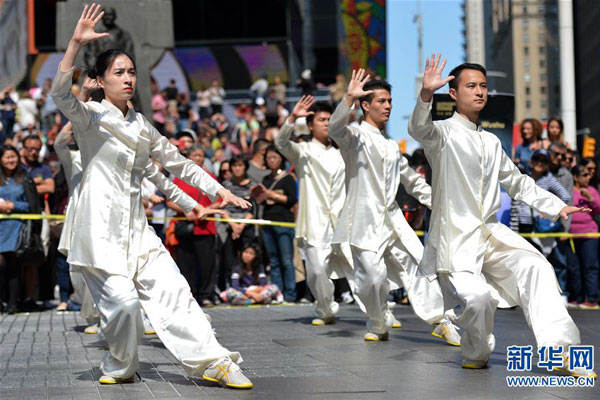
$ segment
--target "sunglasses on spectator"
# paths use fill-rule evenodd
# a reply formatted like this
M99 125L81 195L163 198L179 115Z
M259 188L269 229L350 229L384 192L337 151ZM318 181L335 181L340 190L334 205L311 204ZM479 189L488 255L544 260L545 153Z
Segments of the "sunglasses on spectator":
M590 174L588 173L584 173L580 175L583 177L590 177Z
M571 157L567 157L569 158L565 158L566 161L570 163L572 163L574 159Z
M552 154L557 157L563 160L567 159L566 158L566 154L564 153L554 152L553 150Z

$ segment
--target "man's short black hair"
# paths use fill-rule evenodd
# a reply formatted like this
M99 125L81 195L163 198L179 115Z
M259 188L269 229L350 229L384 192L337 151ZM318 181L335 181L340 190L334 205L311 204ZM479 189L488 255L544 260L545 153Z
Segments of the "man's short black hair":
M391 94L392 90L392 86L384 80L376 79L368 81L363 87L363 90L366 91L380 89L387 90ZM374 94L372 93L367 95L360 98L359 103L364 114L364 110L362 106L362 102L366 100L369 104L373 100Z
M23 146L26 146L28 141L34 140L38 141L41 143L43 143L41 138L38 135L34 134L30 134L24 138L22 142Z
M333 114L333 109L332 107L329 103L321 101L315 103L307 110L315 113L306 117L306 122L308 123L312 123L316 114L320 112L326 112L330 114Z
M449 87L456 90L458 87L458 81L459 77L463 70L476 70L480 72L487 77L486 69L482 65L474 63L463 63L456 67L448 74L454 76L454 79L449 82Z

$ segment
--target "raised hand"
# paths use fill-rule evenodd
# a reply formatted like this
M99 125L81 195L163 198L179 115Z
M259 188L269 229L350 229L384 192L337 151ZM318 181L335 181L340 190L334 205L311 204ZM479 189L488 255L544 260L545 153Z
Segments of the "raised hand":
M346 102L350 107L355 100L368 95L374 92L373 90L365 91L364 92L363 87L369 80L371 75L367 74L365 70L361 68L357 71L353 70L351 79L348 86L346 93Z
M293 123L297 118L306 117L315 113L311 111L308 111L314 103L314 97L310 95L306 95L301 97L299 101L295 105L293 109L292 109L290 122Z
M569 215L577 212L581 212L588 213L592 211L590 208L580 207L570 206L566 206L561 209L560 214L560 218L561 216L564 220L568 220Z
M454 79L454 76L449 76L444 79L442 76L442 72L446 64L447 59L444 59L440 65L441 54L436 55L432 54L431 58L427 58L423 78L423 84L421 92L422 101L429 101L434 92L445 85L449 82Z
M102 5L94 3L91 6L85 5L81 16L75 28L72 38L72 40L80 45L102 38L108 37L110 33L99 33L95 32L95 26L102 18L104 14L104 11L100 11Z
M91 95L94 91L99 89L98 83L96 79L93 79L86 75L82 84L79 96L78 96L81 101L86 102L88 101Z

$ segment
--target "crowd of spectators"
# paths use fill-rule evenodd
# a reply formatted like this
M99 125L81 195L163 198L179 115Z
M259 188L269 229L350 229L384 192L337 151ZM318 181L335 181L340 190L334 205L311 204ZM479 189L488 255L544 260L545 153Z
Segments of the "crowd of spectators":
M189 221L172 219L184 213L148 181L142 183L143 200L150 223L175 258L197 301L204 307L225 302L238 305L259 303L313 301L306 285L303 261L294 239L294 229L284 225L295 221L298 193L294 167L273 147L273 139L289 114L286 86L279 77L262 76L249 89L248 100L235 104L226 101L226 92L217 80L192 95L180 92L173 79L162 90L153 84L151 101L153 125L189 158L236 195L249 200L253 206L249 211L229 205L224 210L237 222ZM65 123L49 94L51 82L47 80L42 86L19 92L10 86L0 93L1 112L0 148L0 213L64 214L68 199L65 175L54 152L54 140ZM527 206L515 201L511 208L511 227L519 232L556 232L589 233L598 232L596 216L600 215L600 200L597 189L596 162L591 159L580 159L563 140L561 119L553 118L547 122L546 136L539 120L527 119L521 123L522 143L514 150L513 161L539 185L569 203L592 208L591 214L578 214L565 224L548 226ZM69 301L70 287L65 257L56 250L61 228L61 221L45 220L38 229L45 253L43 262L25 264L14 253L24 221L17 219L0 219L0 311L27 311L53 306L58 297L58 310L77 309L77 304ZM577 238L572 240L553 239L530 239L549 259L554 267L562 290L570 307L598 308L598 238ZM396 198L412 227L417 230L428 230L428 211L400 187ZM205 207L219 207L209 197L175 177L172 182ZM432 173L421 148L409 157L411 167L429 179ZM330 103L335 106L342 99L346 84L345 75L338 75L329 89ZM307 69L296 84L304 95L315 90L311 72ZM352 302L347 283L340 279L335 286L339 301ZM296 121L295 140L311 140L305 121ZM261 226L243 222L250 219L264 219L285 223L281 226ZM408 302L403 290L391 294L394 301ZM72 90L77 94L78 88L74 83Z

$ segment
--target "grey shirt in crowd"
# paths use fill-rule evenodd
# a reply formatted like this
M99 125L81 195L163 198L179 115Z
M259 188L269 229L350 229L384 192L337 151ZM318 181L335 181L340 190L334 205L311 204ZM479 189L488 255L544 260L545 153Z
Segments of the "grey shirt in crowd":
M270 174L270 170L266 169L261 169L257 167L251 162L249 162L249 166L247 172L248 177L254 182L257 183L261 183L263 180L263 178Z
M573 190L574 184L572 175L567 168L561 166L556 170L551 169L550 171L553 175L566 190L571 196L571 200L568 203L568 205L572 205ZM566 232L568 232L570 227L572 217L570 215L568 221L560 221L562 222Z

